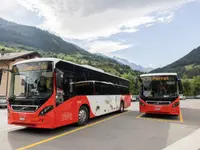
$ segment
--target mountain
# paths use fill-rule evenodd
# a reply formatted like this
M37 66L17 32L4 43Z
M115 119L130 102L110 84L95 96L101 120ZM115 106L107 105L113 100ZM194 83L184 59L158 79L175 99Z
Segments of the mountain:
M140 65L138 65L134 63L130 62L129 61L122 58L121 58L114 56L113 59L114 59L120 63L126 65L130 66L133 70L135 70L143 72L150 72L150 71L154 69L150 67L148 67L146 68Z
M128 79L130 82L130 89L131 93L136 94L138 91L134 85L135 77L141 74L141 72L133 70L130 66L119 63L115 60L109 57L104 56L99 54L92 54L85 50L72 43L66 42L61 38L48 32L34 27L22 25L11 22L5 20L0 18L0 52L3 48L4 51L9 53L13 52L28 51L36 51L42 55L40 56L47 57L51 57L58 58L74 62L80 64L88 65L92 67L98 68L106 72Z
M112 59L112 58L103 54L99 53L95 53L95 55L100 56L106 58Z
M84 50L76 45L67 42L62 39L61 38L46 31L44 31L35 27L20 25L16 23L5 20L1 18L0 19L0 42L3 42L11 44L17 44L30 47L33 47L37 49L41 49L45 51L59 52L68 53L70 54L73 53L87 54L89 55L90 53Z
M116 61L122 65L126 65L131 67L131 69L142 72L149 72L153 70L153 68L149 67L146 68L140 65L138 65L134 63L128 61L128 60L121 58L120 58L116 56L107 56L103 54L99 53L96 53L96 55L101 56L105 58L111 58Z
M192 78L192 77L200 75L200 46L194 49L186 55L181 58L178 60L162 68L158 68L150 72L153 72L151 73L160 72L177 72L181 77Z

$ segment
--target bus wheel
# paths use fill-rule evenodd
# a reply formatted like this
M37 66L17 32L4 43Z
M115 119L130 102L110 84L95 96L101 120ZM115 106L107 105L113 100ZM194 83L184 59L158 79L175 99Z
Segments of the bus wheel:
M78 122L77 123L79 126L84 125L86 124L89 118L89 112L87 107L85 106L81 106L80 110L79 108L78 118Z
M124 112L124 102L122 101L121 100L119 112L121 113Z

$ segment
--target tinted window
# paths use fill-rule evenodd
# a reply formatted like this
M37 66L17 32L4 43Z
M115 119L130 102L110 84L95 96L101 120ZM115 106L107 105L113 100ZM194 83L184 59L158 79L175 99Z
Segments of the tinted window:
M95 94L98 95L116 95L129 94L129 89L127 88L115 85L102 83L95 83Z
M94 95L94 88L93 83L80 83L82 84L78 84L74 87L76 87L76 94L79 95Z

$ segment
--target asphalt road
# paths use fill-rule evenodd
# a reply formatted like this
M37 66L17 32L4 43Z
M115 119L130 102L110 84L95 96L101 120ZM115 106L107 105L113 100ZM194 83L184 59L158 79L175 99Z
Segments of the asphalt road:
M0 131L5 130L8 128L12 128L12 126L8 125L7 122L7 109L3 108L0 108L0 119L1 117L0 126Z
M200 147L200 129L200 121L199 117L200 111L200 100L185 100L181 102L182 117L154 116L147 116L143 115L138 112L138 103L134 102L127 112L121 114L115 113L94 119L89 122L89 124L80 128L72 125L53 130L31 129L18 127L14 127L7 125L6 116L6 109L0 109L0 117L3 118L0 124L0 150L13 150L21 148L21 150L26 148L32 150L39 150L43 149L54 150L105 150L103 149L110 150L159 150L172 150L177 147L181 150L187 149L196 150Z

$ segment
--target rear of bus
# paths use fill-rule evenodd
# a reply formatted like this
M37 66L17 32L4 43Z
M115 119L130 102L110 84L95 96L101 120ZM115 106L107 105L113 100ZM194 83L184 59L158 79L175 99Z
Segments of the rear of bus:
M178 116L180 113L180 97L179 95L181 91L182 93L182 86L181 82L178 78L176 73L166 73L164 74L144 74L140 76L141 85L139 107L141 113L152 114L167 114L174 115Z

